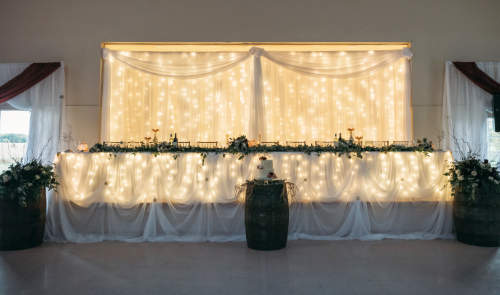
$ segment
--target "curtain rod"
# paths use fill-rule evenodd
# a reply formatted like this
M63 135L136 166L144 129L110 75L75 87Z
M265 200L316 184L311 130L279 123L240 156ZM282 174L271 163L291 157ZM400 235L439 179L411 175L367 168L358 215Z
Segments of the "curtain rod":
M411 47L411 42L101 42L101 48L106 48L114 50L143 51L235 51L245 51L252 47L257 46L268 50L312 51L345 50L394 50Z

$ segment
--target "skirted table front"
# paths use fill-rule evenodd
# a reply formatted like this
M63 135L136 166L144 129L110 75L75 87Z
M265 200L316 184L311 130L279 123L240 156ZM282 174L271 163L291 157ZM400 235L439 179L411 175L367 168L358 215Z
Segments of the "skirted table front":
M134 241L245 241L244 210L244 194L234 189L249 179L253 179L260 154L250 154L241 159L237 155L209 154L205 159L197 153L162 154L156 155L145 153L61 153L55 162L60 184L57 193L49 193L46 239L56 241L91 242L107 240ZM295 184L297 190L293 200L289 199L290 220L288 233L289 239L355 239L410 238L427 239L452 237L451 191L445 186L447 179L444 175L452 155L447 152L435 152L428 155L418 152L382 152L363 153L363 158L340 156L330 153L315 154L293 153L267 153L267 157L273 160L276 175Z

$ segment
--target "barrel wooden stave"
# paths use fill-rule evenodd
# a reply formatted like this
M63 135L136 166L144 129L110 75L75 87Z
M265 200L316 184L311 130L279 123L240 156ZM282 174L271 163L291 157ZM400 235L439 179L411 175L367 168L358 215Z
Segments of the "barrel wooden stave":
M284 182L274 182L270 184L261 184L249 183L247 187L245 207L245 221L247 244L249 248L259 250L276 250L286 247L288 234L288 224L289 216L288 199Z
M466 202L463 193L458 192L455 197L453 211L453 215L457 240L464 243L473 245L491 247L496 247L500 246L500 196L486 194L481 197L477 203Z
M0 250L19 250L34 247L40 245L43 241L46 216L46 203L45 190L43 190L38 201L25 207L22 207L14 201L0 201Z

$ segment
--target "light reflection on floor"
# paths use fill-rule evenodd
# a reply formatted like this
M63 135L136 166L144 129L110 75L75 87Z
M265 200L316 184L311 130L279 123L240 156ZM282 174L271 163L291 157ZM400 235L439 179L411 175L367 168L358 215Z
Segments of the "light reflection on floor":
M456 294L498 294L500 290L500 255L496 248L483 248L465 245L452 240L420 241L416 240L350 241L301 241L290 241L286 250L262 252L247 249L245 243L130 243L108 242L93 244L61 244L47 243L38 248L12 252L0 252L0 294L233 294Z

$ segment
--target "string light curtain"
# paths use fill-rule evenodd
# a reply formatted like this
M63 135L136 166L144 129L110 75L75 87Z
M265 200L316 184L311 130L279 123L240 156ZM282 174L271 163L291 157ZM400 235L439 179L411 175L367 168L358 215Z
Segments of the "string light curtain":
M248 52L240 53L200 53L172 52L166 53L144 52L118 52L104 49L105 66L104 70L103 113L102 128L105 141L142 141L146 135L150 135L152 127L160 129L158 136L160 140L167 140L170 134L177 132L184 140L195 141L224 140L226 134L245 134L249 127L248 106L250 98L249 74L250 68Z
M409 49L370 51L349 51L299 52L268 51L253 46L249 51L237 52L128 52L104 49L102 141L139 141L151 133L151 128L160 128L159 139L166 140L171 133L177 132L182 140L224 142L227 136L247 135L251 139L256 139L260 136L267 141L306 140L309 144L316 140L331 140L334 133L345 132L348 127L356 128L356 135L363 135L365 140L412 140L409 71L409 60L411 56Z
M314 142L316 140L332 140L334 133L346 132L347 128L355 128L356 135L362 135L364 140L397 140L406 141L412 139L409 69L410 50L406 49L397 51L313 52L274 52L264 53L262 62L264 90L264 110L266 126L266 140L286 140Z

